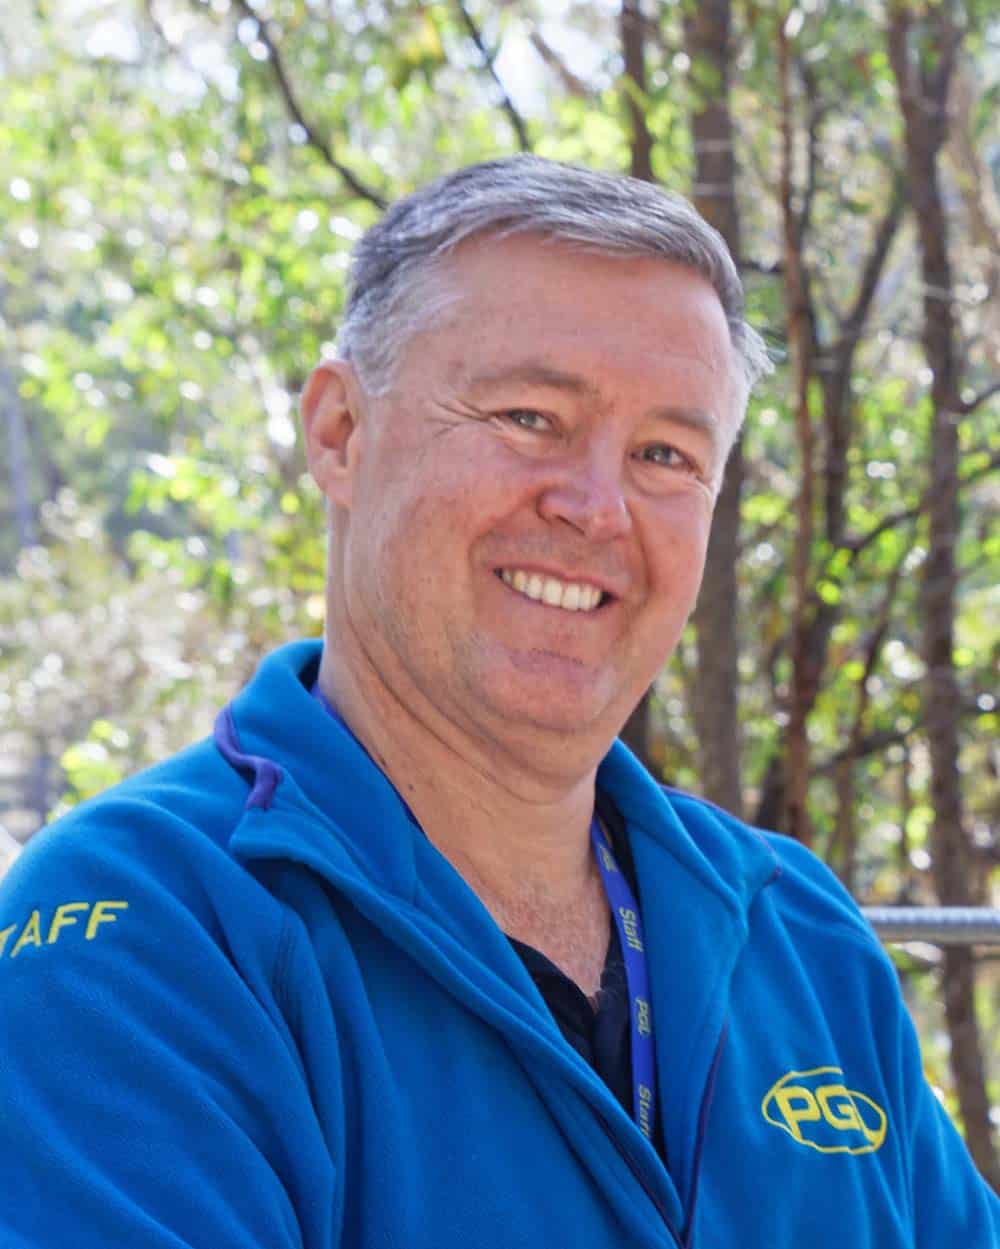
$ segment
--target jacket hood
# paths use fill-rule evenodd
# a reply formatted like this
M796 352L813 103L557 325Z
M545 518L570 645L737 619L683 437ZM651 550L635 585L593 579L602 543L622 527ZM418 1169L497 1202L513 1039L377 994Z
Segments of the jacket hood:
M403 799L350 732L327 712L311 694L323 650L319 639L286 644L265 658L250 683L218 717L215 734L218 748L251 785L246 807L268 810L280 786L283 800L320 816L323 824L335 826L344 855L341 867L361 872L367 880L412 903L419 889L417 850L424 840L412 825ZM777 858L764 836L722 810L689 795L660 786L624 744L616 739L598 769L597 788L611 799L625 820L641 877L642 860L653 852L665 853L692 882L715 896L737 921L778 870ZM358 817L373 834L360 838L348 832L358 827ZM373 832L381 827L408 834L387 839Z

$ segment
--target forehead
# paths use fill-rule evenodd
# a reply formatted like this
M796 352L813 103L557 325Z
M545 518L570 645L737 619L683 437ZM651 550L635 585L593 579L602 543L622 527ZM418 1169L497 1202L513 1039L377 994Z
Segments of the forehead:
M438 262L435 281L440 307L423 347L447 358L442 362L456 381L482 370L485 363L502 373L505 364L530 360L554 370L570 368L585 378L613 371L626 377L630 372L650 383L659 371L709 374L728 390L734 371L735 355L721 302L710 282L691 267L658 258L600 254L564 242L531 235L477 238L466 242Z

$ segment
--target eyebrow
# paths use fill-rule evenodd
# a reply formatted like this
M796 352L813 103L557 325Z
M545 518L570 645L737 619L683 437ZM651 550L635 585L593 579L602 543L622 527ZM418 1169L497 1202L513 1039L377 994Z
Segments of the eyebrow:
M540 362L529 361L511 367L468 377L465 382L474 389L513 383L518 384L536 385L560 391L595 402L602 398L599 390L580 375L563 371ZM677 405L662 405L649 410L647 415L654 419L681 425L709 435L716 447L721 444L722 438L718 420L712 413L703 409Z

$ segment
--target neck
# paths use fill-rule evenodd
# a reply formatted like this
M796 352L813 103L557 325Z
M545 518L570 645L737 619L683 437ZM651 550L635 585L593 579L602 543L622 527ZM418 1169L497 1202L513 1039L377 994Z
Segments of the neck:
M554 913L590 898L600 882L593 860L589 833L594 797L595 768L581 776L538 776L502 756L495 748L488 752L434 719L434 708L404 701L370 670L327 642L318 679L321 689L405 799L430 841L444 854L494 913L524 914L536 909Z

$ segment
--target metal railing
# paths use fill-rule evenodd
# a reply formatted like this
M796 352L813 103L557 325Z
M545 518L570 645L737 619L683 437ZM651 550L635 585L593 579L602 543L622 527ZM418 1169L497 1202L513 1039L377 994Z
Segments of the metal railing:
M863 907L861 911L883 941L893 942L920 941L939 946L954 945L1000 945L1000 909L980 907Z

